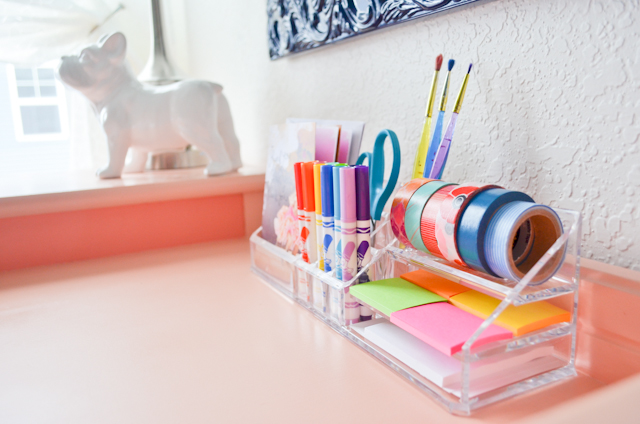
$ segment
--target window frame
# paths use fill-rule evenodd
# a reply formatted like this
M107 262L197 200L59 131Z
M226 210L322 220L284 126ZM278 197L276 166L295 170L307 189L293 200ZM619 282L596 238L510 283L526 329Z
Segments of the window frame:
M63 85L58 79L54 77L54 81L56 89L56 96L46 97L18 97L18 86L15 73L15 66L11 64L6 64L6 70L15 136L16 142L35 142L64 141L69 139L69 121L65 89ZM53 133L24 134L24 130L20 106L50 106L55 104L58 108L60 123L60 133ZM45 64L36 68L41 68L56 69L52 64ZM39 93L39 80L34 80L34 86Z

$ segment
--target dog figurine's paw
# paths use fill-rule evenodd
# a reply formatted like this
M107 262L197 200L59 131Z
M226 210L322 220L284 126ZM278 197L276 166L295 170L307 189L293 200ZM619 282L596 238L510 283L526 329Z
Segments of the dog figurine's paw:
M121 172L123 171L113 169L108 166L97 171L96 174L99 178L104 179L120 178L121 176Z

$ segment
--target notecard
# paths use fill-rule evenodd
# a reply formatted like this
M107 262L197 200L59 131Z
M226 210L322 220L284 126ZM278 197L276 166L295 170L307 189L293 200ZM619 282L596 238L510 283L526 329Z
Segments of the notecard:
M448 383L460 380L459 375L461 371L461 362L457 359L446 355L407 332L383 319L382 322L372 326L367 326L363 331L365 338L371 341L415 370L420 374L441 387Z
M340 133L337 153L336 157L336 161L342 163L349 163L349 155L353 133L350 129L346 128L341 128Z
M433 303L391 313L391 322L443 353L450 356L461 350L462 346L482 324L483 320L448 303ZM490 342L512 338L512 332L496 325L490 325L479 337L474 343L473 347L477 347Z
M344 160L343 153L339 153L339 162L354 165L357 160L360 153L360 148L364 130L365 123L360 121L328 120L291 118L287 118L287 123L313 122L320 126L339 126L346 136L350 133L350 139L348 153L348 160Z
M400 275L400 277L408 281L443 297L449 299L453 296L464 292L470 290L469 288L424 270L418 270Z
M334 162L337 155L338 142L338 138L340 131L340 126L316 126L315 143L315 159L322 162Z
M460 397L460 391L462 364L457 358L448 356L444 354L400 328L383 319L356 329L361 323L350 326L368 340L413 369L423 376L447 391ZM471 394L474 396L514 382L532 375L562 366L562 362L553 357L553 346L542 346L530 347L505 355L501 355L500 359L491 362L479 361L471 364Z
M570 322L571 316L569 312L544 301L540 301L519 306L509 305L494 322L498 325L511 331L516 336L524 334L555 324L563 322ZM500 300L476 291L471 290L451 297L450 302L457 307L481 318L486 319L495 309L500 304Z
M313 161L315 152L315 123L288 123L283 125L274 125L269 128L269 133L262 219L262 238L295 254L297 253L297 240L300 233L298 222L296 202L295 180L293 168L294 162Z
M349 290L350 294L375 309L388 316L397 311L435 302L446 302L446 299L438 295L400 278L390 278L392 279L379 280L353 286Z

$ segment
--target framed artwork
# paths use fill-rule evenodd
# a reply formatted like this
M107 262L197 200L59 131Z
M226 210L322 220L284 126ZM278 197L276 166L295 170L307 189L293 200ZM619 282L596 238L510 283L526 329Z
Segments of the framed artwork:
M381 28L404 22L472 3L481 0L268 0L267 6L268 22L269 53L272 60L294 53L308 50Z

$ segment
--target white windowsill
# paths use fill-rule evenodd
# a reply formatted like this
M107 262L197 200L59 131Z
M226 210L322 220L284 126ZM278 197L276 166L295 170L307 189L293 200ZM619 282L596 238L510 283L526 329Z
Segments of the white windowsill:
M254 192L262 191L264 186L264 170L257 167L245 167L236 172L216 177L208 177L204 175L203 167L177 170L150 171L134 174L124 174L121 179L100 180L92 171L61 172L31 175L24 177L0 180L0 218L31 215L162 201Z

